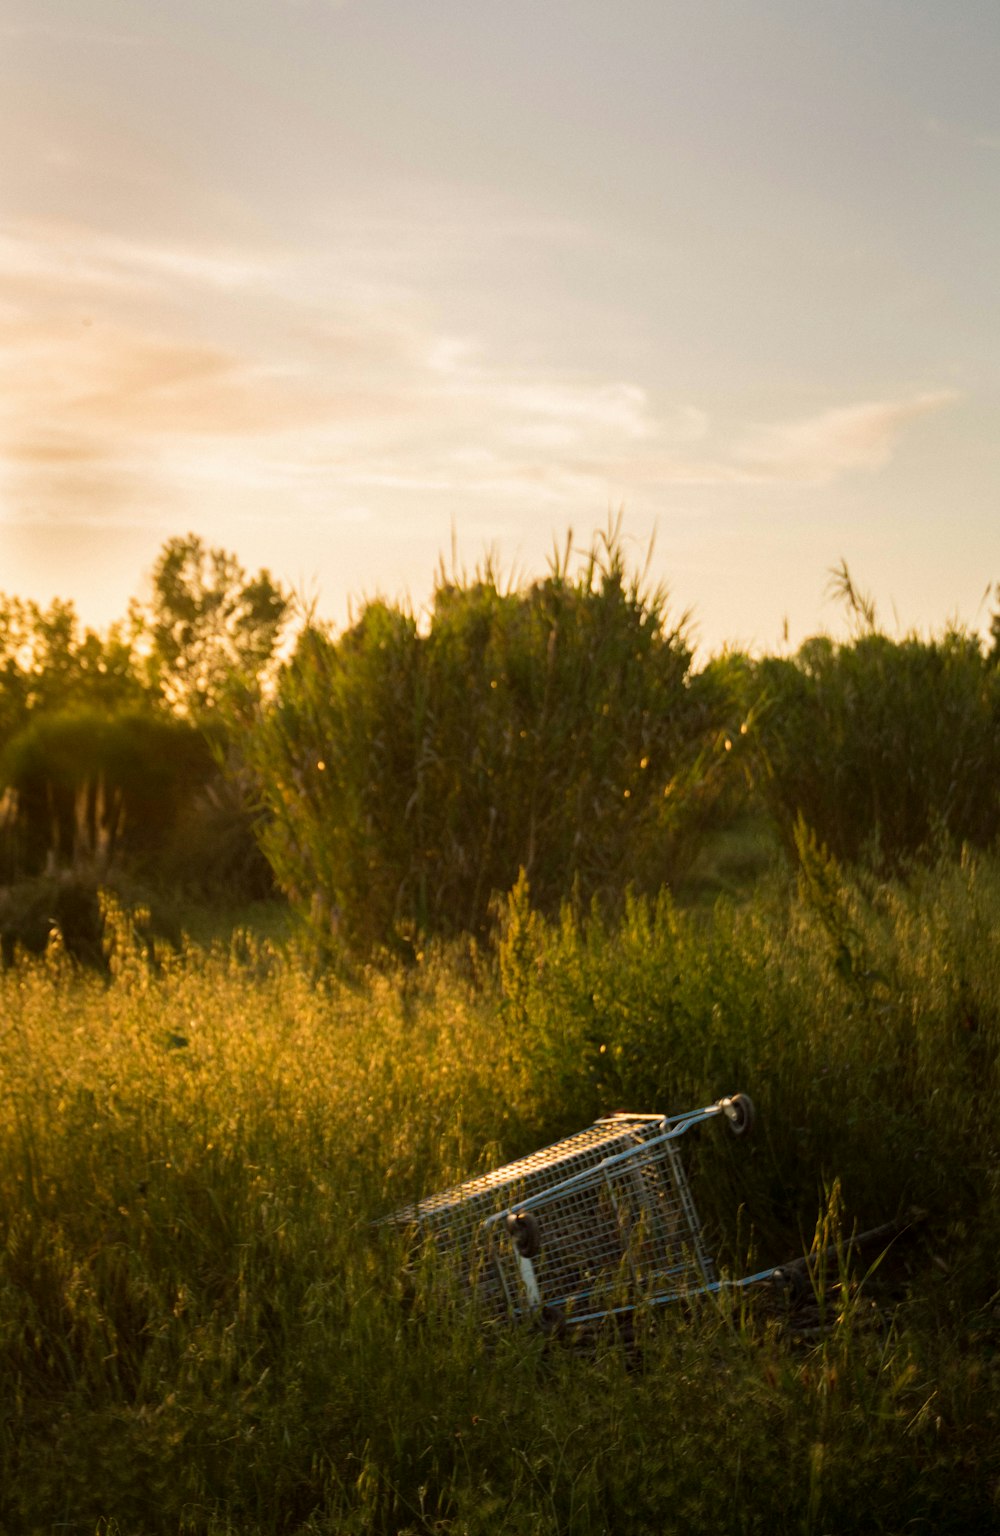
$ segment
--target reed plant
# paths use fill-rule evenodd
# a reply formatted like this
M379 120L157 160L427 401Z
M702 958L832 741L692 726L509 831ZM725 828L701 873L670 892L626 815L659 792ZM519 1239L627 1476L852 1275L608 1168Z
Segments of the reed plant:
M237 932L230 943L151 956L130 916L112 904L105 913L106 977L78 970L58 945L0 974L0 1530L123 1533L620 1533L662 1531L988 1530L1000 1514L1000 1333L994 1242L1000 1196L997 1138L1000 865L973 852L882 885L848 876L817 843L802 838L801 878L701 914L635 899L619 922L571 908L549 918L521 884L506 910L498 973L474 950L429 947L409 966L318 977L311 953ZM880 1293L893 1254L866 1279L829 1260L814 1269L823 1327L804 1339L754 1293L639 1317L631 1342L609 1330L578 1351L530 1326L485 1326L427 1263L404 1277L404 1240L370 1221L420 1195L538 1146L605 1110L687 1108L738 1088L758 1101L758 1132L749 1144L707 1132L684 1153L710 1244L729 1273L845 1244L853 1229L922 1206L923 1235Z
M369 603L354 626L337 640L313 628L306 632L245 749L267 811L263 846L291 898L357 951L402 941L418 947L423 935L488 934L495 897L509 891L521 866L529 872L537 905L553 913L567 891L619 901L627 883L649 891L678 874L718 793L728 695L714 674L695 675L685 621L669 622L666 593L629 570L621 534L614 527L575 564L571 553L553 560L548 577L525 588L505 586L489 562L470 580L440 576L426 633L407 612L380 602Z
M943 844L991 847L1000 831L1000 669L975 635L954 630L928 640L914 635L895 641L877 629L870 608L864 629L840 645L825 637L811 639L792 658L766 657L742 679L754 698L756 726L751 744L755 791L769 808L790 852L800 816L838 858L896 871L915 856L932 855Z

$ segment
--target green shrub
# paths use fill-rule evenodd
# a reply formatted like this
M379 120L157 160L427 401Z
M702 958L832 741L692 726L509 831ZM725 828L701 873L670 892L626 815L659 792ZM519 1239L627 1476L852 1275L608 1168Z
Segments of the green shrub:
M130 875L165 889L183 889L202 898L247 901L275 895L273 877L258 845L245 782L230 746L234 731L220 723L200 726L148 710L111 716L92 708L36 713L0 753L0 781L7 789L0 810L3 842L0 872L14 883L70 873L95 891L100 883Z
M141 865L154 859L171 832L181 810L216 772L206 736L189 724L147 711L110 715L94 709L78 708L37 714L8 742L0 759L0 779L8 791L10 873L33 876L48 867L58 869L90 864L106 868L123 859Z
M653 891L683 868L718 791L727 695L716 674L694 675L684 624L668 627L665 594L628 575L618 534L613 530L574 577L557 562L547 578L519 591L503 590L489 569L465 585L440 581L426 635L410 615L383 603L369 603L356 624L336 642L316 629L307 630L246 750L271 818L263 843L281 882L294 900L362 949L391 942L401 934L488 932L494 894L508 890L524 867L540 907L552 912L569 892L620 900L627 885Z
M754 683L761 695L754 741L757 788L774 816L789 849L794 849L795 827L800 817L839 859L869 858L897 870L908 857L934 849L941 838L988 848L1000 832L1000 670L984 656L978 638L950 631L941 639L894 641L872 630L841 646L825 638L808 641L793 659L765 658L755 668Z

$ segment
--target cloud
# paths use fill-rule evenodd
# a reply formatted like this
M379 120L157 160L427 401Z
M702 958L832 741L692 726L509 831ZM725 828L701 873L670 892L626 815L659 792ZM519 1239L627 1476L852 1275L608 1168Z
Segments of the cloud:
M779 483L821 485L847 473L875 472L888 462L909 424L957 398L948 390L841 405L807 417L740 427L710 415L695 401L662 402L639 380L545 366L544 353L532 368L501 361L488 338L449 325L447 311L430 303L416 272L409 287L389 258L373 273L362 258L376 236L360 214L336 249L244 243L144 242L74 225L22 223L0 232L0 457L5 463L5 519L57 517L120 519L132 503L138 523L150 515L184 517L209 502L237 515L316 518L343 504L421 509L434 504L516 510L549 506L559 515L624 499L648 508L670 487L735 488Z
M210 243L197 246L181 243L167 244L129 240L70 221L26 220L0 231L0 272L6 285L28 302L33 298L78 303L89 294L115 296L121 299L175 299L179 292L274 290L281 268L280 256L273 251L256 251Z
M321 306L308 284L296 283L294 267L282 251L200 249L129 241L72 226L23 225L0 231L0 279L5 297L0 311L0 441L8 457L38 464L63 457L70 440L77 455L96 459L113 441L115 459L124 441L153 454L177 434L257 439L301 428L406 415L411 409L406 375L425 338L415 339L408 318L395 325L380 311L371 319L349 301Z
M804 418L751 428L735 445L735 461L748 475L762 480L789 481L810 484L827 484L843 474L855 471L876 471L890 462L902 432L916 419L954 403L958 397L955 391L941 390L894 400L878 400L838 407Z
M512 414L525 422L527 431L540 429L557 434L549 440L558 445L576 441L587 433L611 433L629 440L637 440L648 436L651 429L646 392L637 385L624 382L579 384L543 381L531 381L502 388L496 394L498 403L505 403Z

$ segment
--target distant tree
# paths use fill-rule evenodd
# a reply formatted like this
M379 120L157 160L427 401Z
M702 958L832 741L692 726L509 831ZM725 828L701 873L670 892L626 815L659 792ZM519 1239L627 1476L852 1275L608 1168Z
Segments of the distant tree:
M33 602L0 594L0 744L36 713L81 705L107 711L139 707L146 695L130 639L117 624L103 636L89 628L82 631L73 604L57 599L46 610Z
M235 556L219 548L208 548L197 535L167 541L153 569L148 604L133 604L131 616L140 644L148 648L147 671L150 686L173 711L193 719L202 718L225 698L235 683L256 686L272 659L290 608L290 598L264 569L250 579Z
M25 666L28 628L26 621L25 606L20 600L2 595L0 599L0 743L24 722L27 710L28 683Z
M229 869L237 886L245 863L259 886L260 862L239 783L220 760L233 756L232 717L216 708L224 698L231 703L238 683L242 702L258 697L261 676L273 654L289 602L265 571L250 580L234 557L191 536L166 543L154 570L150 600L131 604L128 620L101 634L81 626L72 603L56 600L48 607L0 594L0 880L33 876L44 869L138 867L192 884L210 875L217 884ZM186 832L190 850L182 862L176 854Z
M995 597L998 603L998 607L991 618L990 628L991 648L987 659L995 665L1000 665L1000 583L995 587Z

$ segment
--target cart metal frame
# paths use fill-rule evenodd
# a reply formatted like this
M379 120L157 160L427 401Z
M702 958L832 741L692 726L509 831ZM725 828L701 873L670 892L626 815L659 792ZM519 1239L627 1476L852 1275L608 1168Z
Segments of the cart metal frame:
M681 1136L712 1118L722 1118L737 1137L748 1133L753 1123L753 1105L746 1095L738 1094L701 1109L675 1115L619 1113L599 1120L587 1129L528 1156L429 1197L386 1218L388 1224L414 1228L457 1265L464 1283L487 1314L518 1317L539 1313L587 1324L646 1305L657 1305L771 1279L773 1268L737 1280L719 1279L706 1245L677 1144Z

